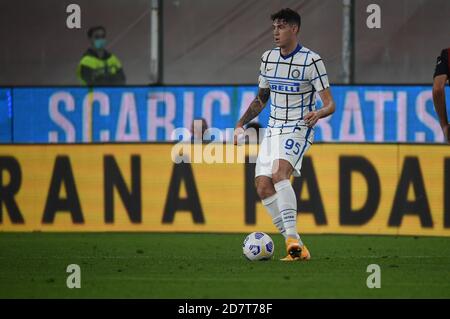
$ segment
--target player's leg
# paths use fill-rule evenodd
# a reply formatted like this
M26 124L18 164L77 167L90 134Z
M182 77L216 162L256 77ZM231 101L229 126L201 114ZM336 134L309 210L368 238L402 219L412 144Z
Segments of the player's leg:
M290 179L293 169L292 165L287 160L279 159L274 162L272 175L272 179L278 200L278 206L284 225L286 236L298 240L299 236L297 232L297 226L296 222L297 218L297 201Z
M292 134L281 136L279 140L277 157L272 168L272 180L277 193L278 205L286 232L287 237L286 241L286 245L289 256L282 260L287 260L310 259L310 254L297 232L297 200L290 179L291 175L300 176L301 165L303 156L308 149L311 143L307 139L308 132L297 131Z
M282 259L283 261L304 260L310 259L310 254L297 232L297 202L294 190L290 181L290 177L294 169L289 161L283 159L279 159L274 164L274 169L272 178L278 199L278 204L280 212L286 233L286 247L288 256Z
M261 175L261 176L256 177L255 181L256 185L256 189L259 196L263 205L266 209L271 217L273 223L278 230L286 239L287 237L285 230L283 221L279 210L277 198L278 196L276 192L271 178L270 177Z
M286 238L286 234L284 229L284 225L280 214L277 202L277 195L272 182L272 171L273 153L272 139L269 137L264 137L259 150L255 168L255 179L256 189L262 203L271 217L273 223L280 233Z

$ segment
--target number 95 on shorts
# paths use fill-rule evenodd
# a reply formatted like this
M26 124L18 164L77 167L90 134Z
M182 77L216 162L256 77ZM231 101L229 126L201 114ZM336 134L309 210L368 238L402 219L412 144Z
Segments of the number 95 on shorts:
M311 145L313 140L313 130L308 128L303 128L292 133L269 136L265 136L260 146L255 171L255 177L260 176L265 176L272 177L272 172L276 172L275 161L281 159L288 161L292 166L294 168L293 175L297 177L300 176L303 157Z

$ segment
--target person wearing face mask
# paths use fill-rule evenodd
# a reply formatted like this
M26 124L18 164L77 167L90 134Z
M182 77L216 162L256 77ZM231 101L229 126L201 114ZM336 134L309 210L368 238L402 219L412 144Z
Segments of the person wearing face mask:
M124 72L120 61L116 56L105 49L106 43L106 29L102 26L96 26L89 29L87 34L92 46L85 52L77 68L77 76L83 85L91 86L108 85L114 86L119 85L124 85L126 81Z

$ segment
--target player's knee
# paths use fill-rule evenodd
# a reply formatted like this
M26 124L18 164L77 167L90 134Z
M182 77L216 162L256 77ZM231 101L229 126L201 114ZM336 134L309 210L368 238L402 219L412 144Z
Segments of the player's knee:
M269 197L273 195L274 195L274 193L271 188L270 188L266 186L261 186L257 187L257 193L260 199L264 199Z
M269 197L275 194L275 191L272 183L268 182L256 182L256 187L257 193L260 199L264 199Z

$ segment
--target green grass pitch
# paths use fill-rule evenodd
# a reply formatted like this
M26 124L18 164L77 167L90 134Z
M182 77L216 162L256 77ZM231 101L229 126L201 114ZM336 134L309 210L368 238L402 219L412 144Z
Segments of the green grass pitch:
M241 247L245 234L185 234L151 233L0 233L0 298L450 298L450 238L375 236L307 235L302 238L308 246L313 257L312 261L284 263L277 260L285 254L281 235L271 235L275 242L275 260L263 262L249 262L243 257ZM70 264L78 264L81 268L81 289L68 289L66 285L66 267ZM368 289L365 281L369 275L366 271L369 264L378 264L381 268L381 289Z

